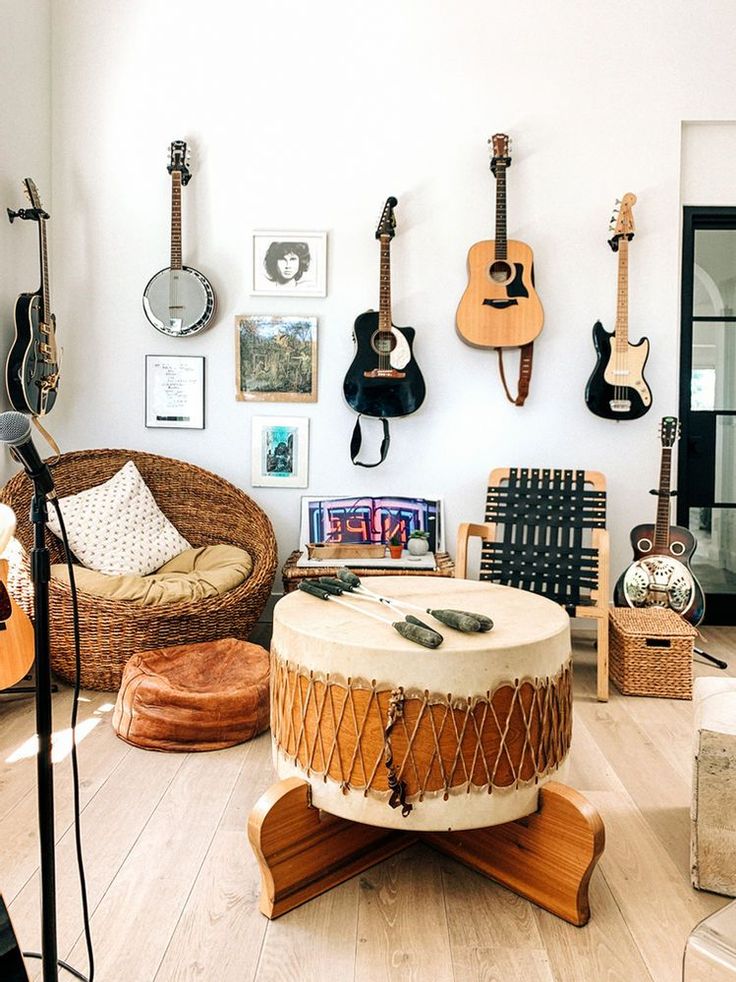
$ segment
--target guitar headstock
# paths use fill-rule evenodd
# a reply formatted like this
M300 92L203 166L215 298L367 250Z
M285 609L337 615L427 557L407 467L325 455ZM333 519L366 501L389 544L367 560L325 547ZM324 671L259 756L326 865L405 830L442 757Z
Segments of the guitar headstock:
M41 202L40 194L34 181L30 178L25 178L23 182L25 194L33 208L42 213L43 209Z
M498 166L508 168L511 164L511 158L510 154L511 146L511 139L507 134L497 133L492 136L488 141L491 157L490 167L495 177Z
M636 195L632 193L626 193L621 201L616 200L610 222L609 230L612 234L609 244L614 251L618 250L618 245L621 239L625 237L629 241L634 237L635 227L633 215L633 206L637 200Z
M166 170L171 174L177 170L181 175L181 182L184 187L188 183L191 177L190 164L191 152L185 141L176 140L171 143L169 153L169 162Z
M396 220L394 210L398 202L396 197L390 196L386 201L374 236L378 239L385 237L392 239L395 234Z
M681 425L677 417L667 416L662 418L660 425L660 435L661 443L663 448L672 448L680 437Z

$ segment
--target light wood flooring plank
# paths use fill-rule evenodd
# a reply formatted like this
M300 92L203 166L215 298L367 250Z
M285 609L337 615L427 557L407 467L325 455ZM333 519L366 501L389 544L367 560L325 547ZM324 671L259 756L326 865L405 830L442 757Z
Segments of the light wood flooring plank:
M7 904L12 902L38 867L39 859L36 800L35 770L28 777L29 785L27 793L16 806L0 823L0 891L4 893ZM83 808L92 799L114 768L129 751L130 747L116 739L111 741L107 732L108 715L100 716L99 725L92 729L79 744L78 753L81 777L80 800ZM71 767L69 757L54 765L55 832L58 840L73 823L73 800ZM35 720L29 719L30 734L34 732Z
M186 759L180 755L148 753L131 747L129 751L82 813L83 848L90 910L95 910L157 806L166 789ZM83 925L76 860L74 830L72 826L61 839L57 847L57 926L60 952L69 952L82 934ZM11 906L11 914L18 931L23 930L24 944L38 951L41 936L38 922L39 898L39 879L33 876ZM109 726L108 739L118 740ZM105 829L114 829L114 834L104 834Z
M93 915L92 929L97 941L98 982L152 982L199 871L240 769L243 747L223 751L188 755L126 860ZM81 939L67 958L74 965L84 957Z
M537 982L552 982L553 977L542 939L537 927L531 904L497 884L436 853L433 858L440 868L444 892L449 941L455 978L464 982L492 982L516 978Z
M357 877L268 923L255 979L259 982L351 982L355 977L359 882ZM372 978L380 979L385 977L376 973Z
M214 838L157 974L155 982L178 982L216 978L221 982L241 982L254 976L268 922L259 910L261 883L259 868L248 841L246 829L247 817L256 801L275 779L271 765L270 734L265 734L245 746L242 767Z
M35 750L30 748L33 732L29 736L29 720L34 714L34 700L17 700L13 706L9 703L0 705L0 822L30 790L35 788L36 770ZM69 727L71 704L71 690L64 690L57 694L53 701L53 711L55 730L63 730ZM90 701L80 705L80 722L94 713L96 702Z
M360 875L360 891L356 980L366 982L378 979L425 982L454 979L440 862L433 852L422 846L414 846Z

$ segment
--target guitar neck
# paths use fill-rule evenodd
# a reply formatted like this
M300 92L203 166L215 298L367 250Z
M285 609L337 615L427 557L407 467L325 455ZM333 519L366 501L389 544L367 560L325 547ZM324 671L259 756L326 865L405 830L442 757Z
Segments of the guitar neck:
M617 351L626 351L628 346L628 254L629 240L625 235L619 239L618 254L618 271L617 308L615 328L615 346Z
M41 319L42 323L48 323L50 315L50 302L49 283L48 260L46 225L46 220L40 217L39 222L39 249L40 261L42 314Z
M659 549L668 550L670 537L670 503L672 447L663 447L661 459L656 522L654 536L654 546Z
M380 285L378 346L378 368L382 371L390 370L390 355L391 345L380 343L387 339L380 336L391 335L392 328L391 299L390 236L386 235L380 235Z
M173 170L171 175L172 179L171 204L171 260L170 265L172 269L182 270L182 246L181 223L181 171Z
M495 239L495 258L500 259L507 259L507 214L506 191L506 164L503 160L499 160L496 165L496 216Z

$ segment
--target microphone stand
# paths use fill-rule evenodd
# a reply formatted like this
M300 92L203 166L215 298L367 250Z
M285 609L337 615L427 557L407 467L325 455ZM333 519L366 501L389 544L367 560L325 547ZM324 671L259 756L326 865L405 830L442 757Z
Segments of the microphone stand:
M46 543L47 495L36 479L30 517L34 528L34 547L31 553L31 576L34 589L35 662L36 676L36 724L38 740L37 763L37 782L41 885L41 905L43 982L58 982L58 946L57 942L54 789L52 761L52 690L49 629L49 599L50 557Z

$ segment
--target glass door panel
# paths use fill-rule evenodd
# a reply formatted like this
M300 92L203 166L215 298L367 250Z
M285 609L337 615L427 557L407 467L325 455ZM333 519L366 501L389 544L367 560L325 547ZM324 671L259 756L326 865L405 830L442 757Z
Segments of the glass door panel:
M736 594L736 509L730 508L692 508L689 517L689 527L697 539L698 545L691 563L691 568L706 594Z
M683 433L679 448L677 523L689 527L698 543L691 565L706 594L706 623L736 624L736 207L688 207L684 208L680 364L680 415Z
M692 327L691 397L690 410L695 411L736 410L736 322L693 321Z
M696 229L694 235L694 271L693 314L697 316L730 316L736 312L736 229Z

